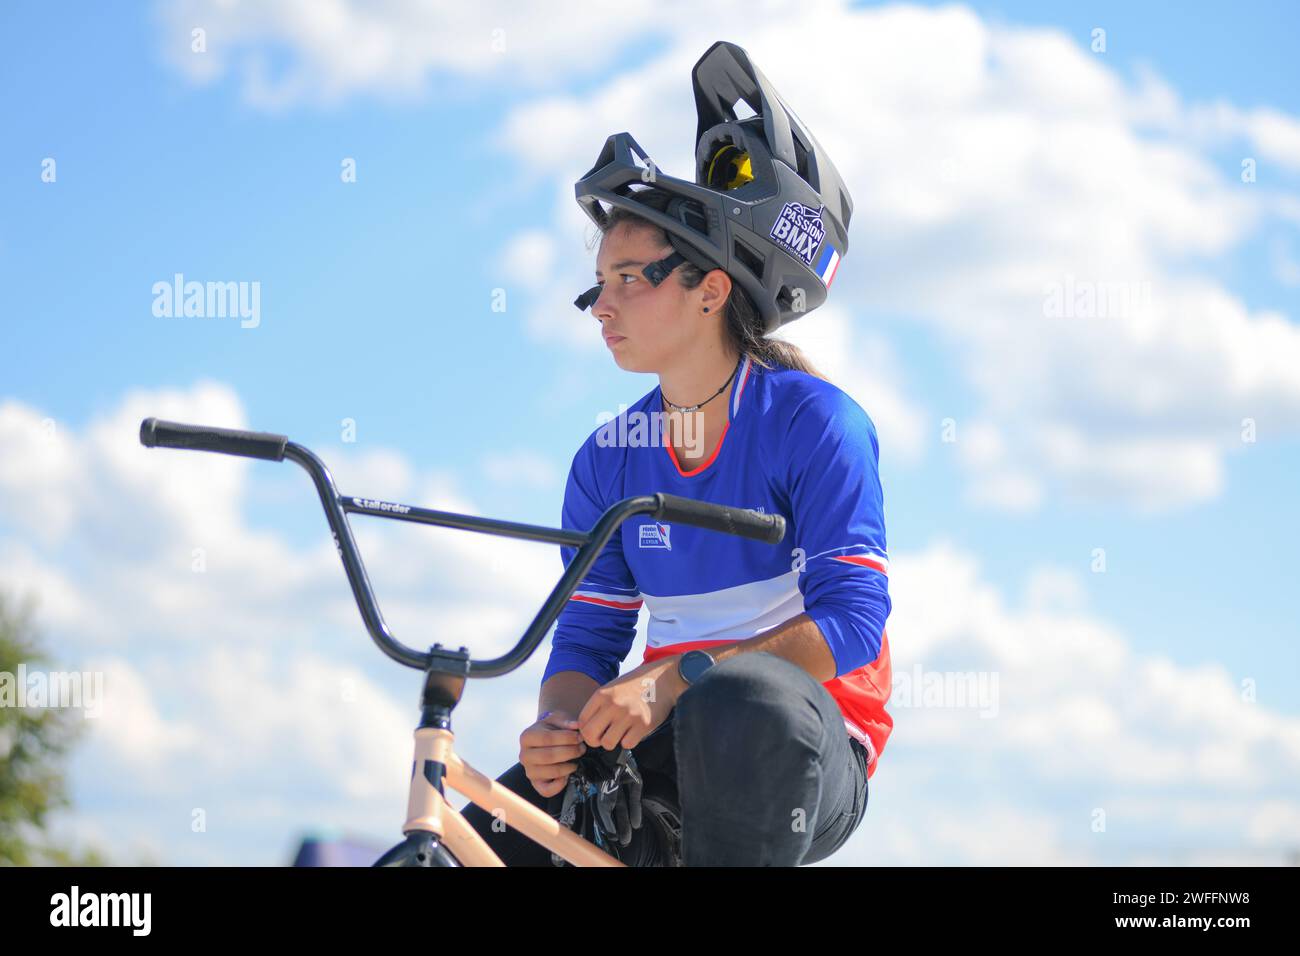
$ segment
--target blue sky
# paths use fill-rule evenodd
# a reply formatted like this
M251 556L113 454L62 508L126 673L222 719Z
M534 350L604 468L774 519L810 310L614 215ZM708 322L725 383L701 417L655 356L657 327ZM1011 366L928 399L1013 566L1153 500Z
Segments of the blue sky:
M242 424L336 452L348 473L381 485L340 489L413 501L427 488L455 489L481 514L554 525L568 462L601 411L634 401L656 383L618 370L600 347L593 321L570 304L595 262L563 197L611 132L627 129L683 156L693 130L688 75L678 70L659 116L639 91L620 114L602 91L611 75L658 78L661 58L699 54L717 37L696 27L618 26L602 59L580 64L528 33L536 12L487 14L483 24L501 24L522 66L449 66L430 53L410 91L380 69L355 73L316 65L288 17L269 26L237 4L223 21L202 1L174 7L6 4L0 22L0 289L0 402L25 422L49 418L79 443L138 395L189 394L210 381L238 399L193 407L242 413ZM1030 605L1035 582L1071 579L1062 608L1118 631L1139 660L1167 659L1184 674L1215 667L1230 684L1256 679L1259 703L1286 729L1300 716L1300 656L1291 554L1300 511L1292 491L1300 455L1297 385L1246 375L1212 414L1154 416L1124 435L1140 443L1187 437L1189 463L1218 462L1222 481L1158 484L1178 490L1162 508L1135 506L1137 478L1046 467L1016 442L990 478L938 439L941 419L1001 423L972 348L1011 358L1018 340L966 339L982 312L961 318L940 299L875 290L939 285L961 229L887 233L888 223L920 222L888 207L916 183L902 180L887 193L869 177L873 139L843 135L861 156L846 174L858 206L836 301L845 333L888 348L888 374L864 358L844 374L878 425L891 553L925 553L944 542L975 559L980 581L1012 606ZM1295 143L1300 90L1292 47L1300 16L1289 4L1090 5L1086 13L1025 3L915 8L917 17L946 17L959 44L970 26L1034 46L1041 31L1079 49L1077 70L1102 69L1128 104L1151 74L1179 99L1157 122L1131 121L1123 131L1148 149L1165 142L1212 173L1209 183L1191 171L1169 209L1220 229L1186 241L1159 238L1159 210L1114 227L1151 250L1137 275L1209 283L1241 305L1250 324L1276 312L1288 328L1278 341L1294 350L1300 289L1278 260L1300 260L1300 164L1271 159L1260 143ZM30 518L40 472L10 469L0 527L15 582L64 581L94 608L110 583L97 568L77 509L64 533L47 538ZM232 507L249 532L274 534L291 556L318 547L324 528L303 476L259 464L245 470ZM234 319L155 318L150 287L178 272L191 279L261 283L261 325L243 330ZM98 644L77 634L74 615L53 615L48 631L68 660L105 653L143 675L162 675L186 656L124 630ZM132 819L143 846L161 844L127 809L131 790L96 786L88 774L113 748L96 742L73 778L82 834L96 839L95 819ZM321 620L333 659L361 669L405 707L412 679L387 673L357 627L346 641ZM971 490L1015 470L1045 489L1038 506L993 506ZM1061 398L1064 413L1015 425L1079 428L1092 453L1105 456L1106 429ZM826 143L854 97L843 89L820 104L789 98ZM735 34L782 92L798 86L764 33ZM1169 345L1153 364L1180 363L1164 384L1189 391L1203 360ZM209 23L213 75L186 59L187 23ZM259 56L292 94L269 106L248 79ZM1051 115L1028 91L992 102L1010 114ZM89 444L76 444L64 472L100 473ZM911 275L882 267L892 245L919 253ZM915 415L881 416L868 399L884 388ZM917 38L901 17L861 21L865 28ZM1116 174L1149 181L1152 195L1172 188L1151 165ZM1298 817L1295 778L1266 804ZM1255 444L1225 442L1248 415L1260 423ZM184 702L159 691L157 710L167 721L184 717ZM1241 157L1259 154L1258 182L1238 182ZM788 14L806 48L820 34L793 9ZM509 692L530 707L531 679L517 674ZM897 668L907 660L905 632L891 621ZM476 762L486 771L510 753L509 740ZM927 144L913 134L903 155L927 162ZM1091 29L1106 28L1106 53L1088 53ZM340 421L356 420L356 448L341 445ZM875 5L828 6L849 22ZM1089 572L1094 547L1107 551L1107 573ZM356 159L357 182L340 182L340 162ZM1026 769L1023 790L1056 785ZM57 182L41 182L44 158L57 161ZM493 289L508 292L507 312L492 310ZM412 583L409 622L427 593ZM1264 349L1252 347L1239 366L1254 370ZM942 578L920 600L946 601ZM546 108L564 119L548 142ZM331 80L343 91L334 100L315 95ZM542 555L539 574L559 571L559 560ZM1240 220L1229 217L1244 194L1252 204ZM148 499L123 496L121 507L147 507ZM954 95L936 81L935 103Z

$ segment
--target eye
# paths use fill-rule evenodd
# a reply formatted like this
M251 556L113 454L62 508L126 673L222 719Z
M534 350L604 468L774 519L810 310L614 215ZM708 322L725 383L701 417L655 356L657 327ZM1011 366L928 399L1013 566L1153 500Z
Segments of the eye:
M619 278L629 278L635 280L639 277L634 274L624 273L620 273ZM604 284L604 280L596 280L596 285L603 288ZM629 283L622 283L625 285Z

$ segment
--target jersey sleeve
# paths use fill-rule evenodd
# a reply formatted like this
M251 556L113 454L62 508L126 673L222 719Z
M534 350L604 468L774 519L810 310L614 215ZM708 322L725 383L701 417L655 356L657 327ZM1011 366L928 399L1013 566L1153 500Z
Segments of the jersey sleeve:
M807 615L819 626L836 662L836 678L875 661L880 653L884 627L892 605L887 588L888 560L883 512L883 493L878 471L878 444L874 423L853 399L839 390L820 389L805 398L789 418L785 459L795 537L794 546L802 550L803 567L797 579Z
M644 602L623 555L621 525L583 578L558 617L550 656L541 681L561 671L578 671L592 677L602 685L615 678L634 641L639 610ZM592 437L580 448L573 461L566 484L561 523L565 529L589 531L610 504L618 499L607 491L618 487L621 471L620 449L605 449L598 447ZM578 548L561 546L562 565L567 568L576 556Z

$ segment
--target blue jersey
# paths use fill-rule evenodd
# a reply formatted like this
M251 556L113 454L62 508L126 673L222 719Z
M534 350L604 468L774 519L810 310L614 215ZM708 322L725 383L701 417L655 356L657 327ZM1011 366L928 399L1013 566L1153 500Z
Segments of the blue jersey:
M867 748L870 775L893 725L885 709L891 682L886 622L891 606L887 585L888 567L876 431L868 415L851 397L829 382L783 366L766 369L742 356L730 396L727 422L712 455L691 470L682 469L667 438L659 386L588 437L573 459L565 490L562 526L587 531L610 505L626 497L662 492L785 516L786 537L775 545L639 515L624 522L583 579L558 619L543 681L559 671L579 671L604 684L615 678L633 643L640 607L649 611L645 660L752 638L804 612L817 624L836 662L836 676L824 684L841 709L847 731ZM562 547L562 559L567 567L577 549Z

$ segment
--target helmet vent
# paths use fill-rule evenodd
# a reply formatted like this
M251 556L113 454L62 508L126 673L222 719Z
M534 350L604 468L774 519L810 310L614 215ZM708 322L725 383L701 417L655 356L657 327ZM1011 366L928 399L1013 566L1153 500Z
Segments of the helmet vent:
M687 201L682 207L682 222L702 235L709 235L708 223L702 209L698 203Z
M809 154L797 133L792 137L796 160L796 170L799 176L812 185L814 189L819 189L819 184L810 177Z
M764 262L762 257L745 245L737 238L733 244L733 259L743 265L758 277L762 277L764 270Z

